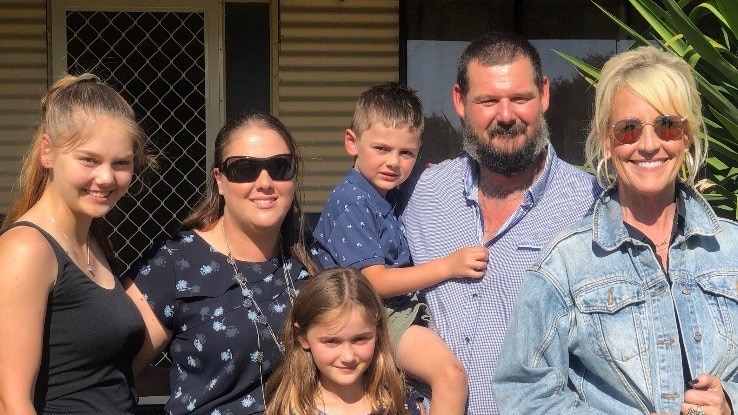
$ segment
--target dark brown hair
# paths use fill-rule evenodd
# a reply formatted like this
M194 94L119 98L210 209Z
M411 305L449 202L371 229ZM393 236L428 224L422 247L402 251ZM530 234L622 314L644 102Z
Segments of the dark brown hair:
M468 68L472 61L477 60L484 66L495 66L508 64L522 57L529 59L534 71L534 82L540 91L543 87L543 76L540 55L534 46L526 39L513 33L492 31L484 34L473 40L461 54L457 67L457 81L462 95L466 95L469 89Z
M300 173L302 169L302 161L294 139L284 124L277 118L269 114L259 112L247 111L226 122L219 132L216 138L214 151L213 164L208 173L208 188L206 196L199 203L191 214L182 222L181 229L185 230L194 229L208 230L212 228L223 214L225 203L223 196L218 193L213 170L222 164L227 149L235 139L235 132L241 129L252 127L259 127L272 130L279 134L296 160L296 184L295 193L292 204L281 226L280 233L281 249L287 252L304 264L308 271L312 274L315 269L305 246L305 221L301 206Z

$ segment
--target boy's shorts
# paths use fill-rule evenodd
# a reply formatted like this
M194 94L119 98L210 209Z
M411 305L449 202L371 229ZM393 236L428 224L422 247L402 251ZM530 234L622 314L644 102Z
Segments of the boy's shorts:
M388 330L392 349L396 353L401 338L405 331L413 324L424 326L428 326L429 316L426 304L419 301L417 292L413 294L405 295L384 299L384 303L387 314Z

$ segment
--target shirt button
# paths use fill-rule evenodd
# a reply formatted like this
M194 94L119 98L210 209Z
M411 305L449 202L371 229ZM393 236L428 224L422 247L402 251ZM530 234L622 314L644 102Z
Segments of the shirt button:
M478 294L477 293L473 293L472 296L472 298L476 299L478 296Z
M695 341L700 342L702 337L702 336L700 332L696 332L695 331L694 336Z
M682 293L685 295L689 295L691 294L691 290L690 287L686 286L685 285L682 289Z
M470 339L467 335L467 337L464 338L466 339L464 339L467 344L470 343Z

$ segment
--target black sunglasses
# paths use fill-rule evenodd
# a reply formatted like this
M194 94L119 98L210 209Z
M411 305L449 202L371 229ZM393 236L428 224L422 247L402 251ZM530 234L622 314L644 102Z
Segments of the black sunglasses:
M219 169L231 183L243 183L254 182L265 169L273 181L286 181L292 179L295 175L295 157L290 154L282 154L264 158L259 158L243 156L234 156L226 158L220 165Z

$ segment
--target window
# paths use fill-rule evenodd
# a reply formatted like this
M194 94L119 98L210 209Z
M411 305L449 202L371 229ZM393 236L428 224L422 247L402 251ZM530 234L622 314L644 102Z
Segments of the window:
M615 23L611 22L590 0L575 0L563 2L556 0L404 0L402 4L402 24L405 41L406 77L408 85L418 90L426 111L426 129L418 165L454 157L461 151L459 131L460 122L453 109L451 101L451 89L455 82L458 57L469 42L478 35L493 29L514 32L528 38L540 53L544 72L551 82L551 104L546 116L549 123L552 143L559 156L572 163L579 165L583 164L583 149L595 91L576 71L573 66L552 51L558 50L578 57L600 67L609 56L631 44ZM632 25L645 28L645 24L625 0L604 0L596 2L607 10Z

